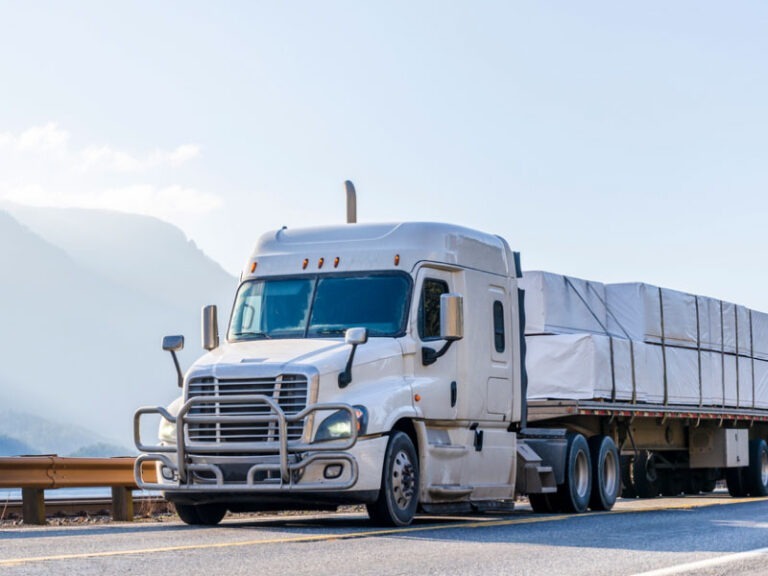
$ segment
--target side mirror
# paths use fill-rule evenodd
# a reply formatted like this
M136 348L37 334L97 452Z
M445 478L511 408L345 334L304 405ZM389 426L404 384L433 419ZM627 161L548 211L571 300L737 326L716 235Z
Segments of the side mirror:
M214 305L207 305L202 310L202 345L205 350L211 351L219 346L219 337L217 315L217 307Z
M356 349L358 345L365 344L368 339L368 330L364 327L348 328L345 333L345 343L352 346L351 352L344 370L338 374L338 386L342 388L346 387L352 380L352 367Z
M441 295L440 316L440 331L441 339L448 341L454 341L462 339L464 330L463 313L463 297L458 294L447 293Z
M178 387L183 387L183 376L176 352L182 350L184 346L184 335L173 335L171 336L165 336L162 341L162 347L164 351L169 351L172 357L177 374Z
M165 336L162 341L162 349L166 351L172 351L174 352L182 350L184 347L184 335L172 335L170 336Z
M441 295L440 314L440 336L445 342L444 346L438 351L428 347L422 347L422 365L427 366L433 364L448 351L453 342L463 339L464 324L463 321L463 298L460 294L447 293Z
M350 328L346 330L345 335L345 343L351 345L355 346L366 343L368 338L368 333L367 328L363 327L359 327L355 328Z

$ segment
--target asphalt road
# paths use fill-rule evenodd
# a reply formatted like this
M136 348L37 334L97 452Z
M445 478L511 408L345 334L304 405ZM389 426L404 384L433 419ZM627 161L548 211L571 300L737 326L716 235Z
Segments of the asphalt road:
M370 526L362 515L328 514L311 516L231 518L214 528L189 527L178 522L11 528L0 530L0 574L160 574L167 575L220 574L291 574L367 575L396 574L613 575L659 576L677 574L731 575L735 574L760 575L768 574L768 499L733 499L719 495L645 501L620 501L613 512L572 515L536 515L522 505L513 514L447 518L419 517L413 526L403 529L378 529Z

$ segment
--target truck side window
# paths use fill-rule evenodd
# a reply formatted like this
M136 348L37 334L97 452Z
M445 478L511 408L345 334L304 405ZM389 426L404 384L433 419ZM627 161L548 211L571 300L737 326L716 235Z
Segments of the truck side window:
M423 282L421 301L419 311L419 322L418 327L419 335L422 340L435 340L440 338L440 296L445 293L449 292L448 283L442 280L427 278Z
M503 305L501 301L494 301L493 308L494 343L496 352L503 353L505 349L504 315Z

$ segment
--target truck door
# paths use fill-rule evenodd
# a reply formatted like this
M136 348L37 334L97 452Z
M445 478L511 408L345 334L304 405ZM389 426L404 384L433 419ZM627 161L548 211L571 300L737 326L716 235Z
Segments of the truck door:
M422 348L430 348L438 352L447 343L440 338L440 296L445 293L457 291L456 278L457 273L430 268L422 268L417 275L416 290L418 297L414 299L414 308L411 316L415 321L411 323L412 336L417 345L416 355L414 361L413 398L426 420L455 420L457 413L457 397L460 384L457 369L457 348L456 343L449 348L446 354L431 364L425 366L422 361Z

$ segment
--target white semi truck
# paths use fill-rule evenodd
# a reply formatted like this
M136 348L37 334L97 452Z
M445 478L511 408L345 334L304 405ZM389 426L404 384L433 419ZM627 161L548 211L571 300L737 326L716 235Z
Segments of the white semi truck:
M220 342L215 306L203 309L203 354L183 376L174 352L183 346L183 337L165 337L163 347L172 353L184 395L167 408L139 408L133 421L137 446L136 479L140 488L161 490L187 524L217 524L228 511L334 508L342 504L364 504L375 523L409 525L417 512L444 513L509 509L519 495L527 495L535 511L610 510L621 493L643 497L710 490L723 477L733 495L768 495L768 405L761 374L768 361L757 354L750 311L749 352L745 348L744 317L735 335L743 340L732 351L726 334L730 329L720 302L720 335L707 323L716 347L699 333L692 346L673 338L676 310L668 307L661 290L657 309L652 286L636 307L597 284L547 274L522 277L519 257L501 237L447 224L405 223L397 224L356 224L269 232L261 236L242 273L229 323ZM140 435L142 419L150 414L161 417L159 441L146 445ZM660 338L641 321L630 323L633 310L646 311L661 325ZM158 482L146 482L141 473L143 462L155 462ZM684 388L691 394L677 394L680 380L699 382ZM696 332L703 325L696 298ZM533 316L526 332L525 308Z

